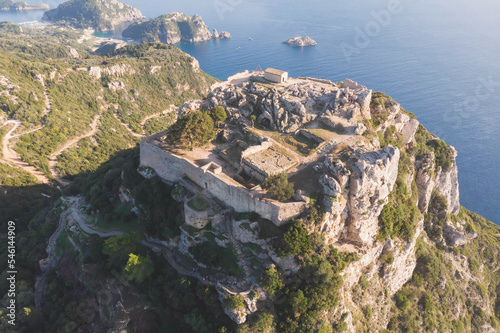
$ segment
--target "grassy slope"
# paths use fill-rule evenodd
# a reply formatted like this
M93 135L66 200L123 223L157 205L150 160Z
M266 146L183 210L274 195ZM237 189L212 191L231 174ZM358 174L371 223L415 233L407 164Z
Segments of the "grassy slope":
M201 71L193 69L191 58L176 48L157 44L124 48L106 58L90 55L82 45L75 45L71 35L55 30L50 37L24 27L21 33L15 25L3 25L0 29L0 75L6 78L6 83L2 88L14 97L4 96L0 97L0 106L9 117L23 121L24 129L31 129L45 125L42 130L21 137L15 149L24 160L43 171L49 178L48 157L66 142L88 132L95 116L105 110L111 110L102 117L99 133L66 152L60 158L58 168L63 175L73 176L80 172L95 170L96 164L104 161L117 151L136 144L137 139L128 133L123 125L107 116L115 110L117 118L135 132L142 134L141 122L146 116L163 112L173 104L179 105L188 99L200 98L215 80ZM93 66L103 69L120 66L128 69L122 74L102 74L100 80L90 76L88 72L75 70L79 68L87 69ZM44 94L43 85L35 79L35 75L43 75L49 99L52 103L52 111L42 117ZM147 134L169 124L151 119L145 128ZM75 60L61 42L77 49L83 57ZM108 87L117 82L124 84L124 89L114 91ZM154 65L157 71L151 71Z

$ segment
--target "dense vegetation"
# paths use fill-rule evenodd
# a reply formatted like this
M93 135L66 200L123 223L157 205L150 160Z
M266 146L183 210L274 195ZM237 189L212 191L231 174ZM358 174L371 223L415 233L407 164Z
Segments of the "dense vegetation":
M274 243L283 255L288 254L296 254L300 264L300 271L291 278L285 280L281 273L274 267L267 268L262 277L261 283L271 297L274 307L274 312L267 314L268 326L276 326L280 332L331 332L333 328L330 322L324 319L321 314L338 305L340 289L342 285L342 279L339 275L348 264L359 259L355 253L341 253L332 246L326 246L322 235L317 233L309 234L301 221L296 220L288 226L283 238ZM254 327L260 325L261 318L266 312L253 317L249 323L240 328L240 332L258 332Z
M288 176L285 172L273 175L267 177L261 185L263 189L267 190L270 194L276 198L281 201L285 201L290 199L295 195L294 187L293 183L289 183Z
M115 27L112 22L112 17L129 16L133 17L138 14L140 15L140 12L131 6L118 3L114 3L110 1L84 0L70 0L60 4L57 8L48 11L44 13L43 20L51 21L60 24L67 24L76 28L85 29L90 27L99 31L114 30ZM139 15L136 19L140 19Z
M138 140L127 128L138 134L151 134L167 128L173 122L174 112L161 117L174 104L180 105L187 99L200 98L214 79L194 68L192 58L174 47L158 44L145 44L125 47L112 54L104 60L100 57L89 55L82 45L69 44L82 54L82 58L74 59L68 52L67 48L61 47L60 42L69 36L53 31L48 36L25 28L26 38L17 40L16 25L4 24L0 28L0 82L4 82L2 88L4 92L0 98L0 108L10 117L24 122L21 130L34 131L20 137L15 149L25 161L41 170L51 179L48 163L49 156L70 140L91 134L91 124L98 119L97 133L83 139L57 157L57 170L61 175L70 179L81 172L92 171L116 152L134 146ZM91 67L100 74L91 75L87 70ZM125 88L116 90L113 85L118 82ZM51 104L48 110L44 103L46 96ZM152 118L142 126L143 121L148 115ZM11 30L14 35L9 39ZM33 49L41 51L31 53Z
M488 323L497 330L500 326L499 297L500 276L497 271L500 246L498 242L498 236L499 228L481 217L462 208L459 214L459 218L474 226L479 235L477 239L464 246L454 248L440 249L423 241L418 242L417 254L417 267L410 282L403 287L395 296L395 305L393 309L393 317L389 324L389 331L419 332L421 327L425 331L479 332L484 324ZM458 270L452 263L450 259L458 260L460 254L466 257L465 270ZM464 272L470 271L473 275L472 279L465 278ZM478 305L477 298L485 299Z
M173 18L173 14L167 14L139 23L132 24L122 32L123 37L138 40L142 42L161 42L167 44L171 40L178 38L178 39L187 40L194 38L197 33L198 26L193 21L191 17L183 16L175 20Z

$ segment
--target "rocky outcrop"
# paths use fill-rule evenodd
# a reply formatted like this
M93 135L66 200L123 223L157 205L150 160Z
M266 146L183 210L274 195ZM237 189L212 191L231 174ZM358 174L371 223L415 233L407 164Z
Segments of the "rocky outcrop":
M221 31L219 34L219 38L222 39L231 39L231 34L229 32L225 31Z
M101 43L99 47L93 52L96 54L102 56L106 56L111 53L127 45L127 43L125 42L112 42L108 41L108 42Z
M434 153L431 153L424 155L421 160L418 160L415 165L416 171L417 169L416 181L418 192L418 207L422 213L427 213L433 189L435 185L434 178L434 167L435 165L434 158L435 160Z
M444 171L439 166L436 171L434 153L430 153L423 156L420 160L416 161L415 165L417 172L416 181L419 199L418 204L419 209L424 213L427 213L432 193L435 190L446 198L448 206L447 213L458 214L460 207L459 194L458 171L456 163L456 150L452 147L454 154L454 159L449 171Z
M347 79L342 87L329 81L305 78L295 79L293 84L287 85L279 90L258 84L264 78L254 73L248 81L236 84L230 84L239 79L232 79L214 86L207 100L211 107L221 105L234 114L238 113L244 117L248 117L252 113L259 115L255 123L285 133L294 133L301 128L308 122L317 119L331 127L341 126L345 128L358 128L358 132L362 133L363 129L358 126L360 116L367 119L371 118L369 107L372 91ZM241 73L240 77L246 73Z
M446 245L454 247L459 246L461 246L467 244L467 239L465 235L457 230L450 222L446 222L443 227L443 235L445 239L446 243Z
M298 47L311 46L317 45L317 42L312 39L308 36L304 36L306 37L295 37L282 42L282 44L286 44L292 46Z
M247 319L247 315L249 315L257 311L257 302L261 299L265 300L265 293L259 288L249 291L237 293L233 292L226 288L220 285L215 288L217 289L219 296L219 300L222 304L225 312L231 319L239 325L245 323ZM225 295L230 295L239 297L243 298L245 306L241 308L230 308L225 304L224 299Z
M382 280L390 295L394 295L404 284L410 280L416 267L417 262L415 254L417 240L422 233L424 224L423 223L423 216L418 223L415 234L410 243L399 239L394 240L388 239L385 244L384 251L392 251L392 255L394 259L391 264L381 264L380 268L383 272Z
M372 91L361 85L349 79L347 79L342 83L341 88L346 89L345 95L353 101L357 102L360 106L360 111L362 116L367 119L371 119L370 104L372 95Z
M132 75L136 73L136 72L130 65L126 64L120 64L122 65L117 64L109 67L104 68L95 66L89 68L89 76L94 78L96 79L100 79L103 73L112 76L118 77L122 77L126 75Z
M456 162L457 151L451 146L450 147L453 151L453 162L449 170L450 171L444 171L440 168L436 171L435 178L435 189L440 193L447 199L448 207L447 213L457 214L460 208L459 193L458 170Z
M342 189L340 185L333 177L329 177L328 175L324 175L320 177L319 181L320 183L323 187L323 193L328 196L332 198L336 198L341 195L342 191Z
M374 242L378 229L378 217L386 203L389 195L393 188L397 178L400 153L399 149L390 146L382 150L374 152L357 152L355 159L357 159L352 168L352 175L350 176L349 197L349 212L348 231L345 239L362 246L370 245Z
M98 31L111 31L120 26L126 25L145 18L139 10L131 6L122 3L116 0L71 0L61 4L56 8L48 11L44 13L42 20L57 23L67 24L79 28L92 28Z
M181 41L192 42L199 42L208 40L213 37L207 26L199 15L189 16L179 12L163 15L145 22L134 24L123 31L122 36L128 38L143 42L159 42L167 44L175 44ZM221 32L218 37L223 38Z

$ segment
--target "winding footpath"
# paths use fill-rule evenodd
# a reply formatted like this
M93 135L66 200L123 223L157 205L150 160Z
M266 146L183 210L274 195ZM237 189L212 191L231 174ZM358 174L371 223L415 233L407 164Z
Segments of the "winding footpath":
M60 148L49 156L49 169L53 177L61 184L65 186L69 184L70 182L62 178L56 168L57 162L57 157L63 153L66 150L83 139L95 135L98 130L99 121L102 114L98 114L94 119L91 125L91 130L88 132L82 135L72 139L67 142Z
M19 155L13 150L9 146L9 141L14 138L20 137L21 136L42 129L40 128L22 134L16 135L12 134L22 125L21 121L15 120L8 120L4 125L11 123L16 125L4 136L2 142L2 146L3 158L6 162L14 165L33 175L37 180L43 183L49 183L50 181L43 173L38 170L21 159Z
M169 108L161 112L146 116L141 122L140 125L143 132L144 132L144 126L148 120L162 117L167 115L171 112L172 112L176 109L175 105L172 104ZM135 137L139 138L143 138L146 136L144 133L140 134L135 132L131 129L130 125L123 122L118 116L115 112L113 112L113 116L126 128L129 133Z
M46 279L48 272L57 265L59 259L56 254L56 243L58 238L66 227L66 221L74 221L82 231L88 234L95 234L102 238L117 236L124 234L124 231L100 231L89 227L86 223L85 219L79 209L82 204L82 197L62 197L63 203L67 206L67 210L61 214L58 226L56 230L50 238L46 250L47 258L42 260L43 264L42 274L36 278L35 287L35 307L38 312L42 314L42 305L45 287ZM69 241L75 246L75 244L68 234Z

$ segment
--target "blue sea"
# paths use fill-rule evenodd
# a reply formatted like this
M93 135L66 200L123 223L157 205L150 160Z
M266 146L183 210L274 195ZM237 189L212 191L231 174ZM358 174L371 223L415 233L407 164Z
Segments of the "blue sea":
M493 0L479 0L474 2L462 0L421 1L403 0L361 0L357 1L295 0L192 0L176 1L154 0L121 0L140 9L145 16L150 18L174 11L182 11L189 15L200 14L209 27L231 32L232 40L210 41L196 44L180 43L179 47L199 60L202 70L222 80L235 73L248 69L274 67L288 71L291 76L309 76L338 81L350 78L376 91L383 91L402 104L404 108L416 114L422 124L458 150L461 204L500 225L500 2ZM319 43L315 47L299 49L280 44L285 40L300 35L309 35ZM0 19L18 22L37 20L43 13L33 12L14 14L0 14ZM47 2L54 7L59 2Z

